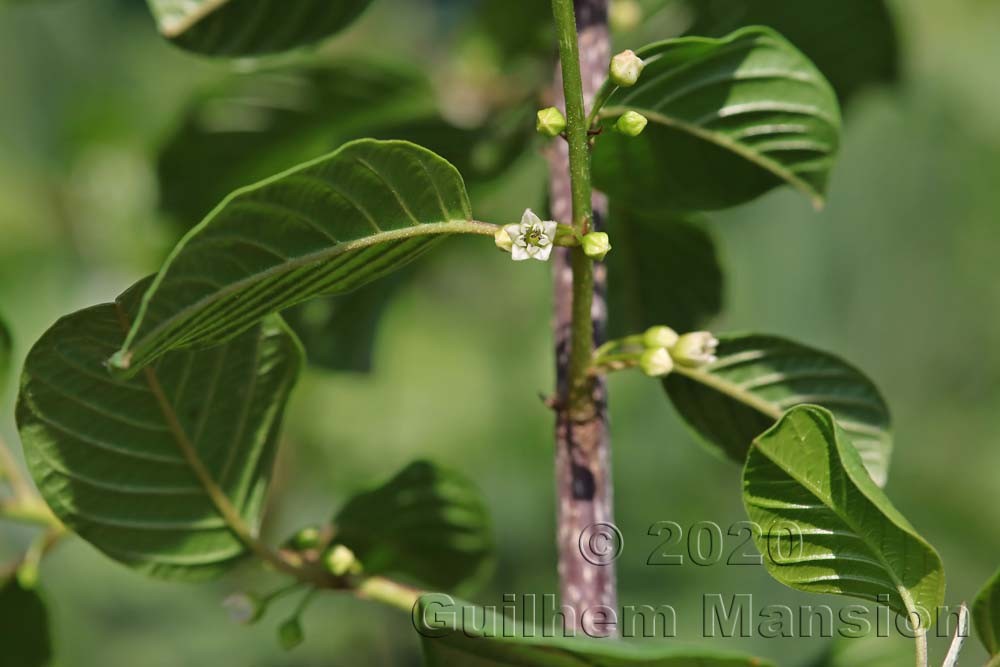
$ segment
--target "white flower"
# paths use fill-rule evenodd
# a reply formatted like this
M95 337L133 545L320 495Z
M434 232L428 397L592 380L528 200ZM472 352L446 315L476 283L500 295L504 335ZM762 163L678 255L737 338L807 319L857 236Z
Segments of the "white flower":
M524 213L520 223L507 225L503 227L512 242L511 252L513 261L521 261L533 258L540 261L547 261L551 254L558 225L553 221L543 221L528 208Z
M715 355L719 342L710 332L701 331L684 334L680 337L677 342L670 350L672 356L677 363L689 366L700 366L718 361Z

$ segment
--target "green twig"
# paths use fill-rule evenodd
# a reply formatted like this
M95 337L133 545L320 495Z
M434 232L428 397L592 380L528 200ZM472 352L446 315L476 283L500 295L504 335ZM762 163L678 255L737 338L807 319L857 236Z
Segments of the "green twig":
M581 236L589 231L592 218L590 154L574 8L572 0L552 0L553 13L557 30L567 120L566 137L568 142L573 226ZM569 370L568 377L568 405L575 419L588 419L595 410L592 392L592 378L589 373L593 343L593 329L591 316L594 282L593 262L577 247L571 250L571 266L573 275Z

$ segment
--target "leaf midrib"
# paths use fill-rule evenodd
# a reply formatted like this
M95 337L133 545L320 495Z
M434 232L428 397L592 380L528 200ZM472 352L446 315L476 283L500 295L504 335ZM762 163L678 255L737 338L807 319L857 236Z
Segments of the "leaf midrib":
M674 371L686 377L718 391L723 394L741 403L758 411L776 421L783 415L783 411L774 405L750 391L745 390L721 376L704 370L676 365Z
M708 130L666 114L639 106L617 105L603 108L598 116L602 119L618 117L629 111L639 111L650 120L688 133L730 151L761 168L786 181L805 195L817 210L825 205L825 197L806 181L776 161L750 149L738 142L734 141L724 134Z
M278 276L300 267L328 260L351 251L362 249L383 243L422 236L458 233L493 235L498 227L489 223L466 220L450 220L441 222L434 222L378 233L359 239L342 242L329 248L293 258L234 282L177 311L163 321L137 341L138 327L133 327L121 349L109 360L112 366L124 370L130 368L133 353L176 322L184 319L189 313L200 309L259 281ZM177 255L187 246L180 246L151 285L144 296L135 325L142 324L149 302L163 281Z
M849 527L855 536L862 540L875 556L884 569L899 594L902 601L911 614L915 608L913 599L908 590L882 555L880 550L874 547L860 530L835 507L831 505L811 483L808 479L801 478L794 472L783 465L773 458L755 441L751 446L756 448L768 460L797 482L825 506L833 512L843 523ZM835 431L831 431L831 436L837 449L837 458L845 475L853 488L864 497L867 502L871 503L867 496L856 486L842 463ZM886 516L887 520L895 527L895 523ZM798 425L793 423L793 427L798 431Z

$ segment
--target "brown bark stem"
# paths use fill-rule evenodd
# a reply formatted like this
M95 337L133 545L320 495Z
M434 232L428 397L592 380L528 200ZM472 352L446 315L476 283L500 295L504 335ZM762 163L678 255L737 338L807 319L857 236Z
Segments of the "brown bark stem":
M617 552L617 535L613 526L613 488L606 388L602 378L595 379L591 388L591 411L574 410L570 400L571 329L573 308L573 269L570 248L556 248L554 264L554 322L556 349L557 393L555 447L555 470L557 493L557 537L562 605L573 608L573 618L566 621L590 635L607 636L612 626L602 624L609 609L617 613L616 577L613 562ZM584 100L588 107L605 78L610 57L610 42L607 24L607 0L574 0L578 35ZM566 223L573 222L569 156L566 142L558 141L552 144L548 154L553 219ZM606 268L601 262L594 265L594 293L591 310L595 346L603 342L606 316ZM601 229L607 217L607 200L602 194L594 192L592 229ZM564 109L561 72L557 69L552 95L554 105Z

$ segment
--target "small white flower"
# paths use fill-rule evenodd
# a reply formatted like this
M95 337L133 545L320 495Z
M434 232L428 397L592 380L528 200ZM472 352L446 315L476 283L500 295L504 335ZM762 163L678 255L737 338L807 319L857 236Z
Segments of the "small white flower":
M535 259L541 261L547 261L551 254L558 225L555 221L543 221L528 208L524 213L520 223L507 225L502 228L511 240L512 244L511 252L513 261L521 261L529 259Z
M672 356L677 363L689 366L700 366L718 361L715 355L719 342L711 333L703 331L686 333L680 337L677 342L670 350Z

